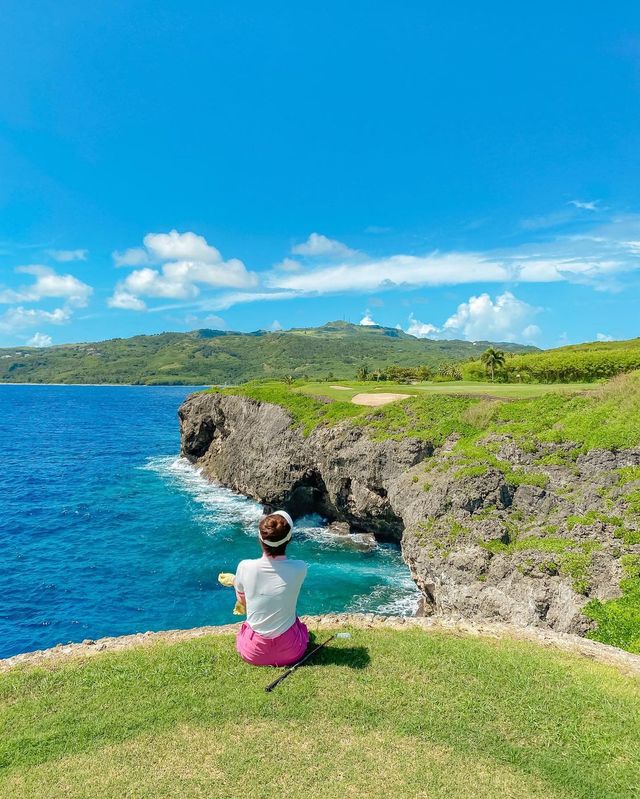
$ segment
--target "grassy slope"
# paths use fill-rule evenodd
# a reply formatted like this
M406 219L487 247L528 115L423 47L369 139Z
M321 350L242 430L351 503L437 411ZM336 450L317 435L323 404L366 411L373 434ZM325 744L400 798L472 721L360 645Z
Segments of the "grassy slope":
M295 423L308 433L320 424L334 424L345 420L368 427L375 439L415 436L441 444L454 432L460 437L453 451L456 456L457 478L479 474L489 466L501 469L511 484L531 484L545 487L547 479L542 468L535 470L514 469L507 463L497 459L495 452L480 442L490 433L508 434L522 447L532 451L538 442L572 442L576 447L566 458L564 465L571 467L572 461L580 452L598 448L621 449L640 445L640 371L619 377L590 391L571 394L552 392L532 398L509 401L486 400L464 395L423 392L406 400L375 409L354 405L338 391L339 400L327 401L303 393L304 386L287 386L279 383L246 385L226 391L285 406L290 411ZM640 653L640 556L626 556L622 598L603 603L596 600L587 605L586 612L598 622L598 628L590 637ZM621 531L627 544L639 543L636 523L640 515L640 468L637 474L620 474L620 485L629 483L626 518L621 520ZM629 531L623 533L625 522L633 522Z
M193 385L236 383L266 377L283 377L289 375L324 377L332 372L335 376L353 378L358 367L365 361L371 366L437 366L445 361L459 361L471 358L487 346L487 342L445 341L420 340L393 329L333 323L321 327L268 333L244 334L205 330L188 333L169 333L85 344L59 346L45 349L21 348L0 351L0 382L127 383L180 383ZM531 349L517 345L499 345L504 348L520 351Z
M440 384L448 387L445 391L419 391L416 387L390 384L401 393L416 393L411 398L375 409L353 405L349 400L354 392L333 391L333 401L310 395L316 388L302 383L289 386L282 383L251 383L227 389L223 393L240 395L281 405L290 411L296 424L302 425L307 433L319 424L339 422L348 419L355 423L370 427L374 436L380 438L412 435L431 440L438 445L452 432L460 433L466 443L491 431L510 434L523 444L537 440L550 441L572 441L581 449L630 447L640 443L640 370L584 392L569 393L550 391L541 395L503 403L472 396L468 392L458 393L455 384ZM390 387L381 384L372 390L388 391ZM363 384L362 390L371 391L370 384ZM477 408L476 412L465 413L472 406ZM528 387L517 387L525 392Z
M417 797L447 799L478 797L615 799L633 796L640 771L639 683L604 665L523 642L457 637L420 631L354 630L352 639L334 645L269 695L262 688L278 671L248 667L235 654L232 636L224 635L106 655L54 669L17 669L0 677L0 795L5 799L159 797L301 797Z

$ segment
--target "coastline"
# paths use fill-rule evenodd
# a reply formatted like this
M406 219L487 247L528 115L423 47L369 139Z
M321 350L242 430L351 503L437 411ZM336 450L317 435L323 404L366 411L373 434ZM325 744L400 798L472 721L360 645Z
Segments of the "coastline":
M159 383L155 384L125 383L46 383L24 382L4 382L0 381L0 386L15 386L70 387L113 387L162 388L173 387L171 388L199 389L205 387L209 387L209 384L193 384Z
M561 633L548 629L520 627L507 624L476 622L440 617L416 617L384 616L371 613L365 614L336 613L300 617L313 630L322 631L345 627L360 629L400 630L421 629L427 634L431 633L513 640L531 643L587 658L618 669L629 676L640 676L640 656L612 646L571 634ZM210 635L233 634L241 627L239 622L234 624L216 625L186 629L169 630L103 638L96 640L87 639L81 643L59 644L53 648L18 654L5 659L0 659L0 673L5 673L16 667L34 667L53 668L75 660L110 652L116 652L163 643L169 645Z

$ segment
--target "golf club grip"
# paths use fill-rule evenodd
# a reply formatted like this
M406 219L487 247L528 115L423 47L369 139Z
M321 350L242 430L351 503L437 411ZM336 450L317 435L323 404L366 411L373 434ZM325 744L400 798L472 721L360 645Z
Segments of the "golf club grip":
M287 670L287 671L267 686L266 685L265 691L270 692L281 682L292 673L292 670Z

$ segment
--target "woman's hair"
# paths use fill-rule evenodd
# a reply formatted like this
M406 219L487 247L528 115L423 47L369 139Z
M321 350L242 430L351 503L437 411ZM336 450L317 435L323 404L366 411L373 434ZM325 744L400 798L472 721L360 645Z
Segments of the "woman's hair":
M266 541L277 541L287 536L290 530L289 524L283 516L276 514L272 514L264 517L259 524L260 536ZM286 542L276 547L262 543L263 552L268 556L273 557L284 555L288 542Z

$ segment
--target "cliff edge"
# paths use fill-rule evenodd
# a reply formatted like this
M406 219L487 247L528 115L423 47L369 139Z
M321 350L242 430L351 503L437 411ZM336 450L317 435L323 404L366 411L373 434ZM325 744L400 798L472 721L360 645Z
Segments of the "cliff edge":
M400 542L405 562L423 595L424 613L544 628L584 636L595 624L583 611L588 602L620 598L626 556L640 556L640 537L625 514L625 489L617 487L620 470L640 467L640 447L616 451L592 450L570 459L571 444L546 442L523 450L510 436L489 432L481 443L496 455L480 465L473 452L458 447L455 432L437 445L423 437L374 437L366 425L345 421L304 432L284 407L242 396L214 393L192 394L179 409L182 454L207 477L263 503L266 508L285 507L294 517L315 511L331 521L347 522L352 530Z

